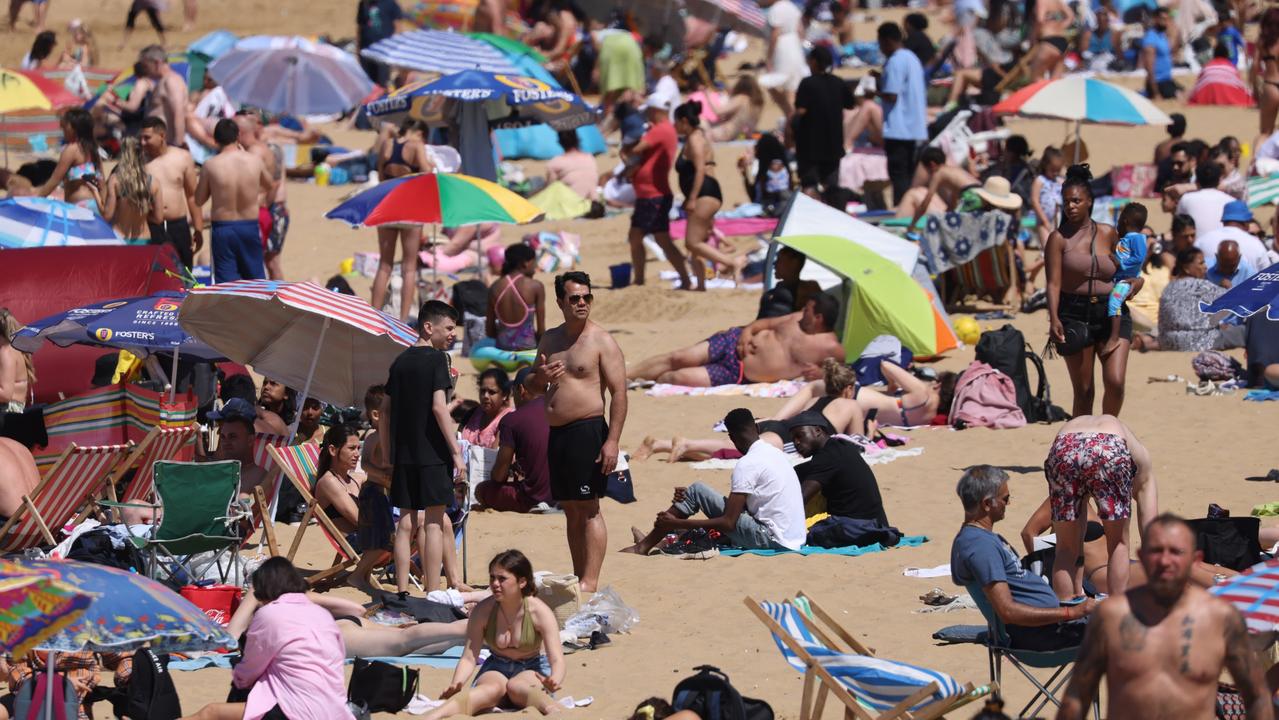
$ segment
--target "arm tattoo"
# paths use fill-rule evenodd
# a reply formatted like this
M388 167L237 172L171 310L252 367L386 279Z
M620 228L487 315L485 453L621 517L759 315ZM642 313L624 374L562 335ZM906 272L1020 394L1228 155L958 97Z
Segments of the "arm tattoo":
M1272 717L1271 701L1260 661L1250 644L1245 624L1239 612L1232 607L1229 611L1225 633L1226 644L1225 653L1225 664L1238 688L1247 708L1247 717L1251 720Z
M1107 663L1107 651L1104 628L1101 614L1094 614L1090 620L1074 667L1073 675L1063 699L1058 720L1065 718L1082 720L1088 708L1094 700L1101 678L1105 671Z

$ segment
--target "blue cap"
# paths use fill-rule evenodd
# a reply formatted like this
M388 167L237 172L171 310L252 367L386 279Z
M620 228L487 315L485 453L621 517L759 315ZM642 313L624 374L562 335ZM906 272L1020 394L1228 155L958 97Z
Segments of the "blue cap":
M220 409L209 412L207 416L209 420L218 421L234 418L243 418L251 421L256 418L256 411L252 403L240 397L233 397L224 404Z
M1221 219L1221 223L1234 222L1247 223L1253 221L1254 217L1246 202L1236 200L1228 203L1223 207Z

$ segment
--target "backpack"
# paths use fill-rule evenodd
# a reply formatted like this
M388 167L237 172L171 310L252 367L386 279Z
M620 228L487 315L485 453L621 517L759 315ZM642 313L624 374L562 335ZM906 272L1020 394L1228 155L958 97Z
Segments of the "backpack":
M1063 409L1052 405L1049 385L1041 358L1026 344L1023 334L1012 325L1008 324L997 330L990 330L982 333L976 346L976 360L986 364L1010 378L1015 390L1016 404L1021 410L1026 422L1057 422L1068 418ZM1038 375L1038 385L1033 395L1030 390L1027 360L1034 364Z
M716 667L705 665L695 667L697 674L680 682L674 689L672 703L673 710L692 710L703 720L773 720L774 715L770 706L762 700L743 697L731 684L727 676Z
M168 668L169 654L156 654L147 648L137 650L133 657L133 668L128 686L124 716L136 720L176 720L183 715L180 700Z
M416 693L419 679L419 670L380 661L372 661L357 657L354 661L353 669L348 690L348 701L353 705L371 713L380 712L397 713L408 705Z
M123 541L118 548L111 534L104 526L84 532L76 538L66 554L66 559L96 564L134 572L145 567L144 560L139 550L131 542Z
M74 686L63 673L55 673L53 677L58 685L54 689L54 701L50 712L45 712L45 699L48 693L49 675L47 671L40 671L22 682L16 691L13 716L14 720L37 720L47 718L51 720L76 720L78 716L79 700Z
M986 427L1001 429L1020 427L1026 425L1026 417L1016 402L1016 395L1013 382L1007 375L979 360L974 360L956 382L954 398L947 423L961 429L967 427Z

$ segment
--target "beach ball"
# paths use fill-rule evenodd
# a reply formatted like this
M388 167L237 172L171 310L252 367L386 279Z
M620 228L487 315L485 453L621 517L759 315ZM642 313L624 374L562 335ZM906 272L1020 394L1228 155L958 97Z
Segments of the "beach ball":
M957 336L960 341L967 345L975 345L980 337L981 331L980 327L977 321L970 316L961 316L954 320L954 328Z

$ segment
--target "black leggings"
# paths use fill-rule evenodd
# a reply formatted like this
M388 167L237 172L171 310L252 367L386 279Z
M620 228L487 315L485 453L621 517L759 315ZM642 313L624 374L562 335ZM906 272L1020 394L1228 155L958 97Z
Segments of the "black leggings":
M131 31L135 28L136 19L139 14L145 12L152 26L157 33L163 34L165 31L155 7L147 0L134 0L128 12L126 20L126 28Z

